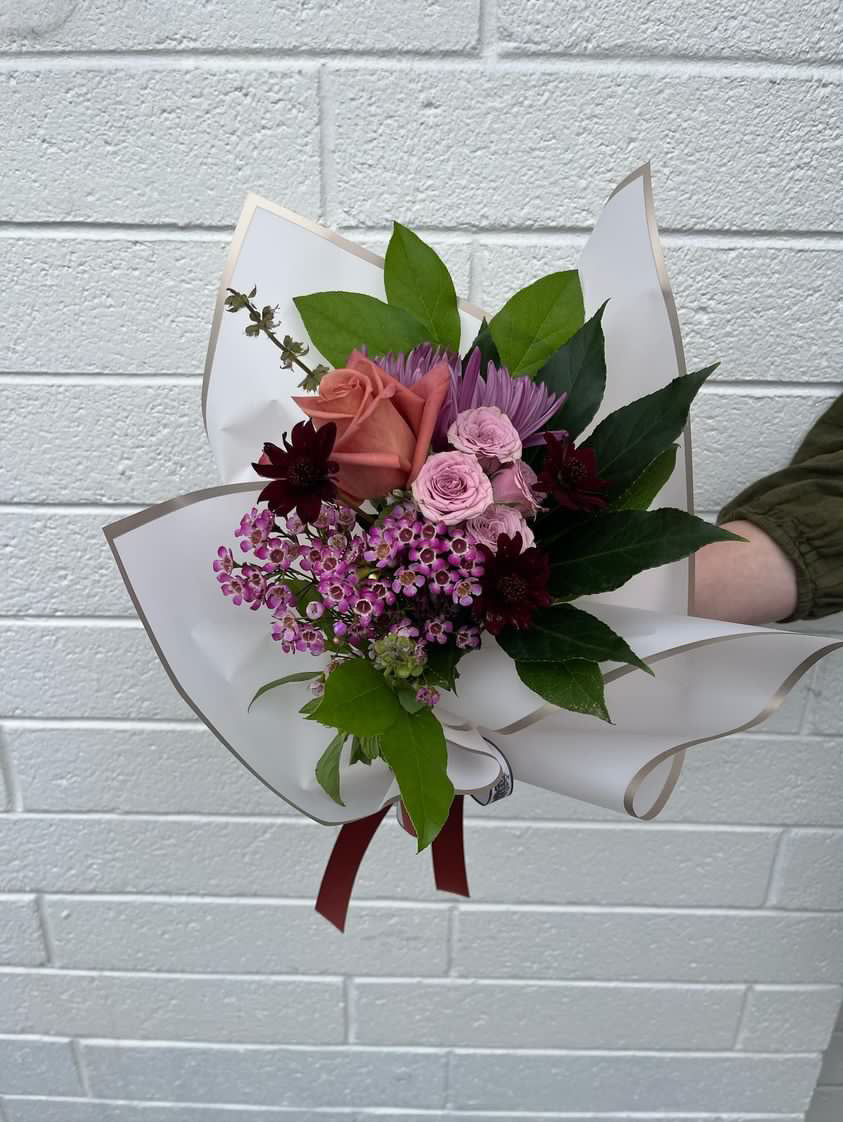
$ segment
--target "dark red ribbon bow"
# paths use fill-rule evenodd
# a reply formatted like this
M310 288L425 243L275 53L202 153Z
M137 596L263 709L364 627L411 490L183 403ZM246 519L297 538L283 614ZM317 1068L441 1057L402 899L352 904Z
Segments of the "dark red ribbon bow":
M370 842L390 807L387 806L368 817L344 824L340 830L324 873L315 907L316 911L343 932L355 879ZM446 823L431 846L436 889L468 897L469 892L465 862L463 830L463 795L457 795L453 800ZM401 806L401 823L408 832L414 833L409 819Z

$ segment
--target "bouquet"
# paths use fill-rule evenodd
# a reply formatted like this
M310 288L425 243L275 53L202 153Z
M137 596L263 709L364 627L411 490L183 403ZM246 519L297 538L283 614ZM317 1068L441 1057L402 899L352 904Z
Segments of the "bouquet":
M664 614L689 587L688 558L703 545L735 537L687 511L686 429L690 405L715 365L688 374L655 233L647 168L617 189L577 269L554 272L517 291L491 316L461 304L446 266L430 244L396 221L383 263L319 228L253 197L240 223L216 313L202 403L224 473L247 480L186 497L108 527L108 538L160 656L186 699L233 752L241 738L250 746L245 763L314 818L344 823L316 906L342 928L355 873L373 831L393 803L420 850L432 845L438 885L468 894L460 840L463 795L487 802L510 794L514 775L647 818L658 812L673 787L685 748L760 720L784 667L789 681L832 646L823 640ZM738 658L759 668L737 684L729 658L707 658L711 643L751 639ZM162 545L176 583L150 580ZM711 711L711 691L722 691L719 710ZM225 371L211 403L212 375Z

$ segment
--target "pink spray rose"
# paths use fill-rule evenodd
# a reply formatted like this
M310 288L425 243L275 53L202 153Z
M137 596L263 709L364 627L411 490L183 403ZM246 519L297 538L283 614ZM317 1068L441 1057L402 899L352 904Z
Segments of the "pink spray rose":
M521 534L522 552L534 544L534 535L522 514L512 506L493 504L478 516L471 518L467 521L467 528L479 543L485 545L493 552L497 551L498 538L501 533L511 538L517 534Z
M474 454L487 466L494 466L520 458L522 451L522 443L518 432L507 415L498 406L482 406L461 412L448 429L448 440L453 447L462 452Z
M439 362L409 389L362 353L353 351L346 367L332 370L322 378L317 395L292 398L312 420L317 429L331 421L337 425L337 435L330 458L340 466L335 479L338 488L356 502L381 496L395 488L404 488L415 478L427 454L437 416L450 386L450 374L447 362Z
M439 521L451 525L479 515L491 504L493 499L491 483L474 456L458 451L434 454L425 461L412 484L411 490L416 503L425 517L434 522Z
M519 460L505 466L492 477L492 487L495 502L510 505L527 514L534 514L538 507L534 490L538 477L531 467L523 461Z

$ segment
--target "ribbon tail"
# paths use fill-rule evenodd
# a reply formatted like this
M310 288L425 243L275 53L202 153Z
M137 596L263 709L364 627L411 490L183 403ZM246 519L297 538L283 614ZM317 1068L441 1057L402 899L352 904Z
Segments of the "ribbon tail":
M432 844L432 852L435 882L437 889L466 897L470 896L467 875L464 850L463 811L464 795L456 795L453 801L446 823Z
M343 825L337 837L323 876L315 906L315 910L336 927L340 932L344 932L348 909L356 876L369 845L381 822L389 809L388 805L372 815Z

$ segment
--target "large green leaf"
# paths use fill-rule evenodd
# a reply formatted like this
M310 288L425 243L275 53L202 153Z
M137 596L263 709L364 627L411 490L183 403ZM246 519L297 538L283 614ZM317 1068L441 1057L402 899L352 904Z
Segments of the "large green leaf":
M599 476L610 483L609 497L614 498L629 487L660 452L678 439L686 423L690 407L699 389L718 364L714 364L702 370L676 378L666 386L615 411L602 420L583 444L595 450Z
M293 683L299 683L309 681L320 676L320 672L316 671L312 672L301 672L293 673L266 683L259 688L252 698L249 704L248 709L263 695L269 691L280 686Z
M461 329L455 288L447 267L436 252L412 231L398 222L394 222L392 235L385 255L384 284L389 304L410 313L427 328L428 340L458 353Z
M562 708L594 716L606 721L611 720L605 702L603 678L597 663L581 659L575 659L564 662L516 662L516 670L524 684L551 703Z
M455 791L447 774L447 747L442 726L431 710L427 708L412 715L401 709L398 720L380 737L381 755L395 774L403 802L416 830L419 852L434 840L446 822Z
M341 797L340 786L340 766L342 749L348 737L348 733L340 731L336 734L327 747L317 763L315 771L317 780L329 796L340 805L345 805Z
M682 559L710 542L741 539L731 533L678 509L661 508L654 511L623 510L606 512L585 518L573 518L568 521L569 527L543 543L551 556L550 590L553 595L571 599L581 595L594 594L618 588L640 571Z
M371 356L377 356L389 353L405 353L428 339L429 331L417 318L400 307L392 306L371 296L359 293L339 291L329 291L295 297L294 301L310 338L315 346L335 368L344 366L353 350L365 344Z
M606 303L566 342L559 347L537 374L536 379L557 395L567 394L567 398L560 409L545 427L552 430L565 429L573 440L586 428L596 414L604 395L606 380L605 345L602 327L602 318Z
M576 270L551 273L517 292L491 320L489 328L502 362L513 376L533 374L543 366L554 352L578 330L583 323L584 311L582 293L578 274Z
M678 449L678 445L672 445L656 456L629 488L610 504L613 510L647 510L671 476L675 467Z
M394 723L403 712L397 697L370 662L359 658L344 662L328 675L321 703L312 715L312 719L326 725L361 737L381 734Z
M623 662L652 674L651 668L635 654L624 639L603 622L589 613L567 604L557 604L537 614L528 629L506 628L496 639L510 657L519 662L563 662L576 659L598 662L608 661Z

